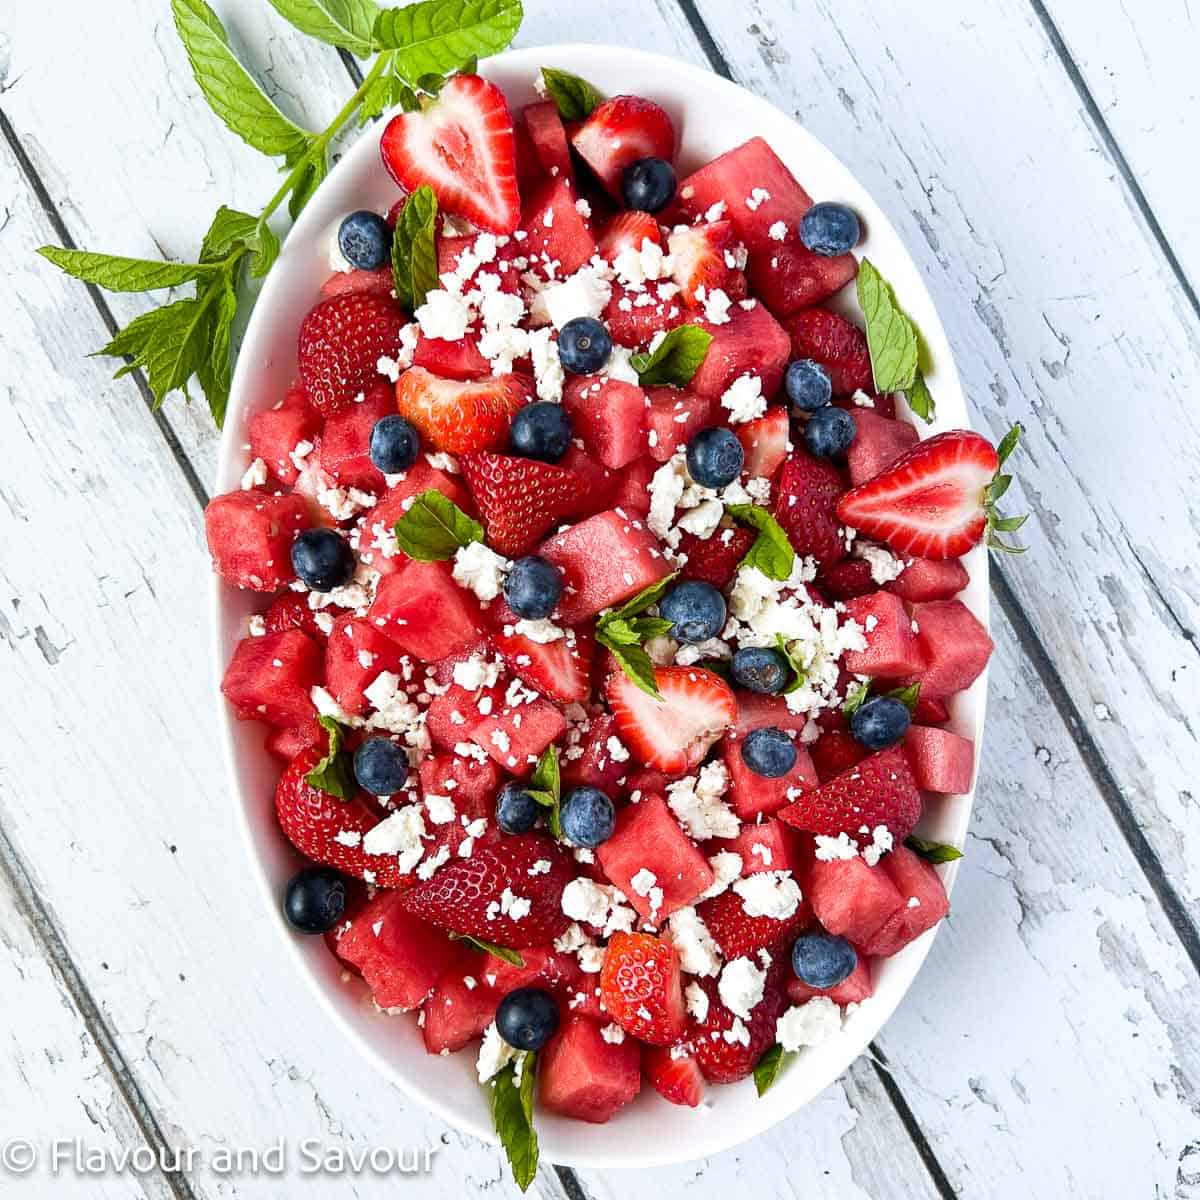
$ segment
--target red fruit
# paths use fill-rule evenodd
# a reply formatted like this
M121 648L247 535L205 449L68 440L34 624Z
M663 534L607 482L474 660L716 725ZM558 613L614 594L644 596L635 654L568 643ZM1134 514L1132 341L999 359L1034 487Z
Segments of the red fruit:
M944 699L970 686L985 668L992 652L993 643L985 628L960 600L947 600L914 605L912 617L918 628L917 641L926 665L917 678L921 685L921 695L931 699Z
M627 781L628 767L626 759L614 758L609 742L618 741L615 722L611 715L603 713L590 718L580 731L582 754L576 758L565 758L562 764L562 779L564 787L592 786L598 788L611 797L621 794ZM624 754L623 747L617 753Z
M493 815L495 794L501 783L501 773L491 760L484 761L455 754L434 754L427 755L420 763L419 772L422 794L451 796L458 817L465 816L469 819ZM460 731L458 740L464 740Z
M377 376L375 381L368 387L362 400L328 417L322 433L318 460L322 469L332 475L342 487L353 488L380 496L387 489L383 475L372 463L369 452L370 437L376 423L383 417L395 413L395 397L392 387L385 379Z
M695 307L702 307L708 297L718 289L734 302L746 296L746 281L743 272L736 265L735 251L738 241L732 223L726 220L711 223L693 226L678 226L669 234L668 245L673 264L672 278L679 286L685 302Z
M946 702L942 699L919 695L912 714L914 722L924 725L941 725L947 722L950 716Z
M382 578L368 614L371 623L405 652L424 662L435 662L469 646L478 640L482 631L482 619L478 602L473 594L458 586L447 563L407 561L398 571Z
M315 443L320 427L320 420L309 404L302 387L293 386L282 401L275 407L258 412L250 419L247 430L251 457L263 459L272 475L284 485L293 485L299 476L299 469L290 456L295 447L305 441Z
M741 739L752 730L774 726L784 732L802 733L807 723L807 718L801 714L793 713L788 707L784 697L760 694L740 689L735 693L738 709L737 721L732 735Z
M841 663L843 669L854 674L890 679L907 677L922 671L926 663L917 635L913 632L912 621L902 601L888 592L876 591L846 602L846 619L856 621L863 629L867 645L865 650L846 650Z
M568 629L565 636L549 643L539 643L515 631L518 620L501 598L489 607L487 618L492 629L491 641L510 671L531 687L553 700L563 703L586 701L590 693L590 674L596 646L591 632L588 628Z
M856 415L865 408L881 417L889 419L896 419L896 397L894 393L876 393L871 387L863 390L873 403L866 406L857 404L851 395L846 394L834 396L831 403Z
M401 376L396 385L396 401L399 413L418 428L428 448L458 454L495 447L505 443L513 415L532 398L532 389L526 377L512 374L473 381L444 380L419 367L412 367Z
M788 408L781 406L771 406L763 416L737 426L736 432L745 452L744 474L749 478L760 477L773 478L787 456L790 430Z
M647 456L630 464L619 473L618 487L614 494L611 502L608 506L621 513L638 518L643 518L648 514L650 501L649 486L653 476L660 464Z
M822 566L834 563L846 556L845 542L840 531L843 524L851 523L838 516L838 501L843 492L842 478L830 460L814 457L798 447L788 457L781 470L773 513L798 555L813 557Z
M386 560L382 554L376 554L369 560L365 557L374 538L378 536L379 530L390 531L406 510L405 501L428 490L438 490L468 513L474 513L474 508L469 493L457 478L430 466L426 458L421 456L399 481L392 486L373 508L363 515L360 522L363 533L361 545L364 559L377 569L385 569ZM395 554L392 560L397 567L407 560Z
M395 855L367 854L361 844L345 845L345 835L359 835L360 841L380 820L378 812L369 810L359 798L345 802L307 783L305 778L325 754L326 746L322 745L298 754L282 773L275 791L275 810L281 829L290 842L307 858L335 868L358 879L371 878L381 888L407 888L416 876L401 874Z
M321 302L306 315L300 327L298 343L299 373L310 402L319 413L326 416L350 405L356 397L378 379L377 364L380 356L393 356L398 351L400 331L406 323L405 314L392 298L377 293L355 292L335 296Z
M315 711L309 693L320 680L320 649L314 641L296 629L241 639L223 677L221 690L243 720L261 720L276 726L296 726L310 719Z
M454 961L442 975L423 1005L422 1034L426 1049L431 1054L458 1051L483 1033L494 1018L502 993L484 982L474 971L479 967L470 957L465 956Z
M542 181L541 186L530 195L524 207L522 229L525 238L519 244L520 254L528 259L531 269L539 271L544 277L561 279L579 270L596 252L596 244L589 222L576 207L579 197L568 179L551 179Z
M717 405L710 397L702 397L675 387L664 386L651 388L648 393L649 407L644 409L644 420L647 432L645 442L650 457L660 464L668 461L680 447L686 446L694 434L715 421Z
M822 595L830 602L846 601L878 591L879 585L875 582L870 564L864 559L853 558L834 563L819 573L815 582Z
M592 1123L604 1123L637 1095L641 1085L639 1043L628 1037L616 1045L602 1037L600 1023L586 1016L576 1015L568 1018L539 1054L538 1071L538 1103L543 1110Z
M705 359L689 383L689 390L718 401L735 379L745 374L758 375L762 382L762 394L770 401L778 392L791 351L790 341L785 331L761 302L747 309L735 304L729 313L729 321L719 325L696 321L713 336Z
M344 294L359 292L369 292L390 297L394 287L394 277L391 265L371 270L358 269L334 272L322 285L320 291L323 298Z
M613 284L611 297L601 315L615 343L633 349L645 346L656 333L669 331L683 321L688 311L676 297L665 298L659 293L659 284L649 283L641 290L627 289L618 282Z
M570 921L561 911L562 890L574 875L570 862L556 844L541 836L508 836L499 847L478 847L470 858L446 864L435 876L406 892L403 904L405 910L439 927L517 949L546 944L564 932ZM518 901L529 900L530 909L518 918L504 911L506 890ZM549 871L530 872L535 863L549 862Z
M583 376L570 376L564 391L562 405L571 418L574 434L584 442L586 450L608 469L618 470L641 456L645 452L647 401L646 393L638 386L621 380Z
M948 731L919 725L912 725L905 736L904 745L918 786L925 790L948 794L963 794L969 790L973 773L974 759L974 746L972 741Z
M883 866L892 856L888 855L876 867L870 867L860 856L847 860L812 860L804 887L805 892L821 925L831 933L842 935L859 946L865 946L884 924L904 907L905 900Z
M687 561L681 569L681 578L705 581L720 589L725 587L733 578L739 564L748 552L756 537L753 531L740 527L718 529L708 538L703 540L690 533L683 533L678 548L679 552L687 556Z
M572 144L614 198L621 200L621 177L626 166L642 157L657 157L670 162L674 157L675 133L670 117L659 105L637 96L616 96L600 104L572 135Z
M573 172L566 132L554 100L546 100L525 107L522 114L542 173L557 178L573 179Z
M881 867L904 902L863 945L865 953L886 956L895 953L935 925L948 914L950 906L940 877L935 868L902 844L880 862Z
M853 411L856 433L847 453L847 468L852 486L872 479L893 463L904 453L916 445L919 439L916 429L906 422L885 417L870 409L854 406Z
M228 492L211 500L204 511L206 539L215 569L224 581L235 587L273 593L295 578L290 557L291 546L296 534L313 523L304 497L296 495L271 495L259 490Z
M480 228L498 234L510 234L518 227L520 210L512 119L504 95L496 85L476 75L451 76L432 105L420 111L397 114L385 128L379 144L384 164L396 182L410 194L423 184L431 185L441 210L462 216Z
M726 739L722 747L723 758L730 775L730 802L738 817L744 822L760 820L775 813L798 794L816 787L819 781L806 748L796 744L796 758L792 768L783 777L767 778L751 770L742 756L742 740L732 736Z
M699 984L709 996L709 1006L704 1022L691 1022L688 1029L688 1039L705 1077L713 1083L733 1083L748 1076L762 1055L775 1041L777 1020L787 1006L786 993L783 986L783 972L777 964L768 973L763 999L752 1009L749 1020L739 1022L745 1027L748 1044L743 1044L742 1038L732 1033L737 1017L719 1000L716 981L709 979L700 980ZM731 1033L732 1040L726 1040L725 1033Z
M670 774L681 773L698 765L710 748L737 719L737 706L732 690L721 678L712 672L696 667L665 667L654 670L660 697L649 696L622 670L611 675L606 685L606 696L624 742L642 764Z
M609 223L599 241L598 253L611 264L622 251L629 249L640 252L644 241L648 240L661 248L665 245L661 229L654 215L642 211L632 210L617 214Z
M689 1053L676 1051L671 1047L646 1047L642 1055L642 1065L644 1072L657 1092L671 1103L696 1108L702 1100L704 1093L704 1078L697 1060Z
M894 844L899 845L911 832L921 814L921 797L904 752L900 747L891 747L869 756L853 767L811 791L803 794L777 814L780 819L800 830L833 837L844 833L864 846L872 844L872 830L882 825L891 833Z
M521 289L520 271L512 262L518 255L515 241L498 247L494 258L485 262L473 253L477 243L477 237L473 235L463 236L440 236L437 241L437 262L439 278L448 273L460 274L463 254L471 250L472 269L463 277L463 292L467 293L479 287L479 276L484 273L500 276L499 290L511 294L519 294Z
M289 763L295 756L308 749L318 747L325 748L327 733L324 728L317 723L314 711L314 719L308 720L297 726L272 728L264 740L264 745L268 752Z
M518 776L525 776L531 773L541 755L551 743L556 741L567 731L567 723L560 710L547 700L537 697L510 707L500 707L499 696L490 713L481 716L473 725L468 738L490 755L503 770Z
M859 955L855 968L849 976L839 984L827 989L813 989L795 977L787 982L787 993L793 1004L801 1004L817 996L825 996L840 1006L861 1003L873 994L873 987L869 962L865 954Z
M745 913L742 896L730 889L700 904L696 911L708 929L726 961L739 957L754 957L760 949L767 949L774 958L795 935L811 921L811 909L803 900L792 915L781 919L768 916L750 916Z
M650 934L617 932L612 936L605 953L600 979L602 1003L606 1012L627 1032L652 1045L671 1045L683 1034L687 1016L682 992L679 956L673 945Z
M747 875L768 871L790 870L797 873L802 863L801 840L803 835L772 817L760 823L744 824L736 838L719 840L720 850L737 853L742 860L742 874Z
M420 335L413 354L412 366L422 369L439 378L460 381L481 380L491 375L491 364L479 351L476 338L469 333L461 339L454 341Z
M866 338L862 330L841 315L822 308L807 308L785 319L784 326L791 338L794 357L814 360L829 372L834 394L848 394L860 389L869 390L873 383L870 355Z
M327 635L316 622L317 611L335 619L344 614L345 610L333 605L317 610L311 608L305 595L296 593L289 590L276 597L263 617L265 630L268 634L293 629L299 630L321 645L326 641Z
M535 460L493 453L478 452L466 455L459 464L485 527L488 543L499 553L512 557L527 553L552 527L577 506L583 498L585 486L579 476L559 466Z
M821 736L810 748L810 755L820 780L825 783L840 774L851 769L867 757L868 751L849 733L837 730L824 731Z
M965 567L956 559L938 561L926 559L913 559L906 564L900 576L884 585L885 589L911 604L951 599L966 587L969 577Z
M992 511L984 493L998 469L999 459L993 446L978 434L964 429L941 433L915 446L877 477L848 491L837 505L839 518L871 538L882 541L899 554L938 560L957 558L982 540Z
M354 715L361 715L369 705L364 691L385 671L400 675L402 667L400 648L368 620L346 616L339 620L327 642L325 656L325 686L345 711Z

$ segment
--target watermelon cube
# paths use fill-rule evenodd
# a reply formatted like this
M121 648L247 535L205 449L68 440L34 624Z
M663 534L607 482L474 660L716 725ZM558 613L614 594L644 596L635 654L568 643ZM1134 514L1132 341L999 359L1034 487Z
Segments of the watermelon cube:
M376 1004L382 1009L408 1011L416 1008L429 996L440 979L460 953L460 949L443 932L402 910L403 891L383 891L367 904L338 943L337 951L340 957L357 968L371 989Z
M728 323L718 325L698 321L713 337L705 359L688 385L695 394L718 401L734 380L745 374L757 375L761 380L762 393L769 401L778 392L786 365L791 355L791 339L763 304L755 304L747 310L737 305L730 311Z
M608 714L601 714L590 719L582 734L580 745L583 752L578 758L565 757L562 766L562 778L564 786L574 787L589 786L598 788L611 797L619 795L629 774L629 756L618 736L614 718ZM617 746L619 757L613 755L613 745Z
M513 707L493 706L493 711L478 719L467 738L486 751L505 772L520 776L529 775L543 751L567 731L567 723L560 710L548 700L538 697Z
M719 850L737 853L743 862L742 875L767 871L790 870L799 875L803 860L801 834L777 819L770 818L758 823L745 824L736 838L720 840Z
M297 726L273 727L263 742L268 752L287 763L304 750L326 746L328 733L316 722L314 709L313 719L304 721Z
M242 720L261 720L275 726L294 727L310 721L315 713L310 690L320 682L321 652L317 643L298 630L288 630L259 637L248 637L239 642L222 680L221 690Z
M397 571L382 578L369 612L369 620L405 652L424 662L435 662L476 641L482 633L482 617L477 599L453 580L448 563L409 561Z
M943 725L949 720L950 714L945 700L927 697L919 695L913 711L913 721L923 725Z
M846 619L855 621L863 628L868 647L864 650L851 650L843 653L842 664L846 671L875 678L895 679L905 677L924 668L925 659L906 608L901 600L890 592L879 591L846 601Z
M810 866L804 893L818 919L825 929L865 947L887 921L902 910L906 900L882 864L871 868L860 856L849 860L813 861Z
M652 283L649 288L638 291L627 289L618 282L613 285L610 298L601 316L615 343L633 349L646 346L656 333L668 331L683 321L685 310L675 296L663 300Z
M785 732L794 732L798 734L804 729L807 718L803 715L792 712L783 697L768 695L737 689L735 693L738 711L737 720L733 732L738 738L755 729L773 726Z
M455 1052L482 1035L494 1018L502 993L487 985L477 972L481 959L477 956L465 956L453 964L441 977L421 1008L424 1016L422 1033L426 1049L431 1054L439 1054L444 1051Z
M636 804L631 804L619 811L613 835L597 849L597 858L607 877L628 896L630 902L644 919L657 925L678 909L693 903L714 881L714 873L705 856L685 833L661 796L645 796ZM653 906L652 899L658 899L657 892L634 887L633 879L642 871L649 871L656 879L651 888L662 888L661 904Z
M552 99L525 106L522 115L537 159L543 174L555 178L574 179L569 147L564 126L556 105Z
M369 707L365 691L384 670L401 675L404 657L395 643L385 636L367 619L343 617L336 623L325 649L325 686L345 711L354 715L361 715Z
M926 664L914 678L921 683L921 694L929 698L944 699L970 686L986 667L993 645L992 639L976 617L959 600L945 600L914 605L912 619L918 628L917 639Z
M538 1098L542 1107L551 1112L592 1123L604 1123L637 1095L641 1085L639 1043L629 1036L617 1045L601 1037L599 1022L583 1016L570 1016L538 1056Z
M522 966L508 962L489 953L483 957L479 976L503 995L522 987L542 985L556 992L578 982L580 972L577 960L572 954L555 950L552 946L525 948L521 950Z
M624 517L616 511L607 511L584 520L544 542L538 552L561 569L564 575L564 591L559 607L560 622L570 625L576 624L632 597L668 575L671 569L653 535L636 520Z
M383 574L393 573L407 562L406 556L396 553L390 556L379 550L380 545L392 551L391 534L397 521L404 515L413 498L428 490L437 490L470 515L476 511L473 500L459 478L429 464L423 455L381 498L376 505L360 517L360 547L364 561Z
M752 771L745 762L741 752L744 739L730 735L722 744L723 757L730 776L730 803L740 820L749 822L771 815L798 798L800 794L818 786L818 778L807 750L802 746L796 745L797 755L793 767L787 774L778 778L767 778Z
M447 691L433 697L427 710L425 727L434 745L443 749L451 750L456 744L465 740L467 734L479 717L476 707L480 693L451 683Z
M585 447L603 466L613 470L622 468L644 453L646 440L647 396L640 387L621 380L572 375L565 386L562 404L570 417L574 433L584 442Z
M684 447L695 433L714 422L718 417L717 406L711 398L699 396L691 392L667 386L651 388L648 394L649 406L645 414L646 444L650 458L659 464L668 461L680 447Z
M562 278L574 273L597 253L597 245L589 224L576 207L577 194L570 181L562 178L548 180L532 194L523 209L525 239L520 243L522 252L530 261L531 269L538 269L539 264L555 263L555 277Z
M660 464L648 456L630 464L620 472L617 490L613 498L612 507L620 513L634 516L643 517L648 514L650 504L649 485Z
M847 465L852 486L856 486L874 478L915 445L919 440L917 430L906 422L887 418L866 407L856 407L853 412L856 428L855 437L847 451Z
M831 988L825 989L812 988L795 978L789 978L787 985L788 998L795 1004L801 1004L817 996L824 996L841 1006L852 1004L859 1004L873 994L873 986L870 965L865 953L860 953L855 968L845 980Z
M946 730L919 725L911 725L905 737L904 747L909 759L917 785L924 790L948 794L961 794L969 791L974 769L974 746L971 740Z
M950 906L940 877L934 867L901 844L882 859L877 869L885 872L901 901L900 907L870 937L863 940L863 950L869 954L887 956L895 953L935 925L948 914Z
M469 335L453 341L437 338L429 338L422 334L418 339L413 355L413 365L424 368L440 378L458 380L473 380L488 377L491 373L491 363L479 352L477 339Z
M296 534L312 525L311 511L304 497L296 494L274 495L256 489L228 493L212 499L205 508L204 517L207 544L217 573L231 586L262 592L273 592L295 579L290 557L291 546Z
M394 278L392 268L388 266L375 269L355 269L348 271L336 271L321 285L320 294L323 299L339 295L358 293L375 293L391 298L394 287Z
M583 449L572 444L557 464L585 481L586 489L577 506L572 509L568 515L575 519L583 518L612 507L623 475L611 471Z
M908 562L900 576L884 585L886 589L910 604L914 604L937 600L949 600L956 596L968 583L968 573L959 559L942 560L914 559Z
M762 477L773 478L787 456L790 436L790 426L788 410L783 406L771 406L762 417L741 424L736 431L745 453L744 475L749 478Z
M274 478L286 485L294 485L299 475L299 469L291 457L292 451L304 442L315 444L321 425L319 415L310 407L304 389L297 383L275 407L255 414L248 423L248 436L251 458L262 458Z
M377 384L367 389L361 401L330 415L326 420L321 439L319 458L321 468L336 479L341 487L351 487L380 496L387 490L384 476L371 461L369 453L370 436L375 425L381 418L396 413L395 393L390 384L381 378Z
M451 753L434 753L425 757L420 763L419 772L422 794L450 796L455 808L455 824L461 827L461 817L471 820L494 815L495 797L501 782L501 773L490 759L484 761Z

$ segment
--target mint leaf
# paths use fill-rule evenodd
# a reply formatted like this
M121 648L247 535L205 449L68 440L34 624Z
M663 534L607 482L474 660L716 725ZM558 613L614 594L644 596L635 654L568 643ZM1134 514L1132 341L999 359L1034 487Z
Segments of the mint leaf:
M439 287L435 229L438 206L435 194L428 185L422 185L408 197L397 221L392 246L392 265L395 290L399 302L411 312L424 303L427 293Z
M484 953L490 954L518 968L523 968L525 964L522 955L517 951L471 935L451 932L448 936L451 940L460 941Z
M292 164L307 150L314 136L292 122L272 102L233 54L224 27L204 0L171 0L172 13L197 83L214 112L228 128L257 150L271 156L283 155Z
M157 407L170 391L186 389L187 382L206 358L208 333L207 304L197 299L184 299L137 316L96 354L130 358L129 362L115 373L118 378L140 368L144 370Z
M935 404L922 372L918 367L911 384L905 393L909 407L915 414L927 423L932 421L935 411Z
M870 682L862 682L849 691L841 707L843 714L848 717L853 715L862 705L868 697L870 692Z
M232 371L231 333L237 310L238 300L232 272L224 272L215 286L217 293L208 316L208 350L196 365L196 374L217 427L223 426L229 399Z
M481 524L469 517L440 491L430 489L419 495L406 513L396 522L394 530L399 546L409 558L419 561L442 561L453 557L457 549L483 539L484 532Z
M358 114L358 125L361 127L401 101L401 95L405 88L403 81L393 74L386 72L375 77L368 85L363 95Z
M148 260L44 246L36 251L64 272L80 280L117 292L139 292L179 286L212 274L219 268L205 263L195 264Z
M255 253L250 272L257 278L264 276L277 259L280 247L278 237L262 219L247 213L221 206L215 215L202 243L200 262L206 264L226 260L235 250L245 249Z
M794 1052L785 1051L780 1044L776 1043L764 1053L755 1066L753 1074L757 1095L761 1098L775 1082L784 1063L794 1056Z
M323 150L318 154L312 157L305 162L293 186L288 203L288 211L293 220L298 216L328 173L328 163Z
M531 777L528 793L540 806L548 810L546 817L548 829L555 838L561 838L562 834L560 818L561 788L561 777L557 746L551 745L543 753Z
M915 327L898 305L891 287L868 259L862 258L857 278L857 295L866 320L866 331L876 392L907 391L913 385L918 369L918 342Z
M931 863L944 863L953 861L963 857L962 851L952 845L924 840L910 835L905 841L905 845L922 858Z
M566 121L586 119L604 99L602 93L586 80L569 72L549 67L541 67L541 75L547 91L554 102L561 118Z
M625 673L644 691L656 698L661 697L656 682L654 664L641 646L649 637L659 636L668 632L673 623L660 618L638 616L659 601L678 574L674 572L663 579L645 589L616 609L602 615L596 624L595 639L610 650Z
M920 683L918 682L904 687L895 689L885 693L890 697L898 699L904 704L910 715L914 712L920 694Z
M372 32L380 11L374 0L269 0L273 7L298 30L325 43L344 49L361 58L369 56L375 49Z
M600 624L637 615L641 613L658 602L675 579L678 572L673 572L664 578L644 589L619 607L600 617Z
M786 659L793 674L792 680L778 693L784 695L794 692L804 685L807 678L806 674L789 649L786 640L782 634L776 634L776 646Z
M444 75L455 70L472 56L479 58L498 53L508 47L519 27L523 13L520 0L423 0L417 3L382 11L374 23L373 40L382 49L395 49L396 72L411 83L427 74Z
M1017 447L1023 428L1020 424L1014 424L1009 430L996 448L1000 466L1002 466Z
M632 679L640 689L657 699L661 698L656 679L654 664L645 651L638 645L617 645L601 642L607 646L626 675ZM597 632L597 641L602 640Z
M685 324L670 331L652 352L632 354L630 361L639 377L639 383L643 386L670 384L683 387L688 384L704 361L712 340L712 335L695 325Z
M526 1191L535 1176L539 1157L538 1139L533 1126L533 1097L537 1054L527 1051L520 1058L504 1067L489 1083L489 1100L494 1126L511 1166L514 1180L522 1191ZM520 1082L515 1081L518 1062L521 1067Z
M794 566L795 552L786 534L775 519L766 509L753 505L727 505L726 512L736 520L758 530L758 536L740 565L756 568L769 578L776 581L784 581L790 578Z
M339 723L330 716L321 716L318 723L328 732L328 745L326 754L305 777L305 781L311 786L322 790L342 800L348 800L355 795L356 787L350 754L343 750L344 731Z

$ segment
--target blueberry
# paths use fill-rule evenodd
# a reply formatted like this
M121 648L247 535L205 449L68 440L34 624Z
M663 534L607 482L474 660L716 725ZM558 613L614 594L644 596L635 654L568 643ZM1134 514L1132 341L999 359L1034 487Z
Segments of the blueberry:
M832 406L826 406L813 413L805 425L804 436L807 449L815 456L830 459L842 458L856 436L857 428L853 415L846 410Z
M569 418L560 404L546 402L535 402L525 406L516 413L510 429L510 446L515 455L547 462L555 462L565 453L571 442L572 431Z
M826 369L811 359L796 359L789 364L785 377L785 388L788 397L796 411L813 412L829 404L832 394L831 377Z
M343 918L346 904L346 879L332 867L314 866L302 869L287 884L284 901L284 915L293 928L307 934L320 934L329 931Z
M647 157L633 161L623 170L621 184L622 195L628 208L654 213L665 207L676 193L676 175L671 163L656 157Z
M558 339L558 354L564 370L579 375L590 375L601 369L607 363L612 351L612 341L610 333L602 322L595 318L583 316L568 321L560 331Z
M594 787L577 787L568 793L561 805L560 820L563 834L575 845L591 848L597 847L610 837L614 827L615 813L612 801L605 793Z
M785 776L794 767L798 752L792 740L778 728L767 727L753 730L745 736L741 750L742 758L751 771L765 778L779 778Z
M539 806L522 785L515 782L509 782L499 792L496 802L496 819L501 832L508 834L520 834L528 832L536 822Z
M505 601L518 617L534 620L549 617L559 601L563 584L560 570L546 559L536 555L528 555L516 560L504 581L503 590Z
M386 474L395 474L406 472L415 463L420 447L420 436L414 425L398 414L391 414L380 419L372 428L369 445L369 454L372 464L380 471Z
M799 228L800 238L805 247L815 253L825 256L835 256L848 253L860 240L860 223L854 211L845 205L834 202L823 202L813 205L802 217Z
M363 742L354 754L353 767L356 780L365 791L377 796L391 796L403 789L409 774L409 761L406 752L396 743L385 737L374 737Z
M732 658L731 671L734 682L756 693L767 694L777 694L787 683L791 670L789 661L781 651L772 648L750 647L737 650Z
M326 592L348 583L355 572L355 557L350 545L336 530L322 527L305 530L296 537L291 549L291 563L298 578L309 587L317 591Z
M850 726L853 737L865 747L873 751L882 749L900 740L906 733L912 721L908 708L899 698L888 696L877 696L867 700L852 714Z
M659 606L661 616L675 624L670 634L678 641L691 644L700 643L715 637L723 628L727 619L726 601L720 591L709 583L690 580L675 585L667 592Z
M555 1032L559 1023L559 1014L556 1001L549 991L535 987L523 987L508 993L501 1001L496 1011L497 1030L503 1040L516 1049L524 1051L538 1051Z
M346 217L341 223L338 233L338 244L342 254L353 267L365 270L373 270L383 267L390 259L393 232L384 218L375 213L367 211L357 211Z
M735 434L725 427L710 427L701 430L692 437L686 448L686 458L688 471L694 481L704 487L721 488L731 483L740 476L745 462L744 448Z
M797 938L792 950L792 965L795 974L800 981L809 987L824 990L840 984L852 974L857 964L857 953L853 945L844 938L825 933L806 933Z

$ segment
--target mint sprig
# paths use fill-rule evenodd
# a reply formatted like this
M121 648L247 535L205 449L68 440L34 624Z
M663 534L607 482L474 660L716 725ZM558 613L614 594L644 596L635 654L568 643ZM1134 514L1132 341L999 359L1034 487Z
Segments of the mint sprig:
M998 465L996 473L984 492L984 505L987 522L986 543L989 548L1005 553L1015 554L1024 553L1027 548L1007 543L998 534L1018 531L1028 519L1028 513L1010 517L1003 517L996 507L997 502L1007 491L1012 481L1012 475L1002 473L1003 465L1017 447L1023 428L1020 424L1015 424L1008 431L997 447Z
M585 79L566 71L548 67L541 67L541 76L547 92L555 104L561 118L565 121L585 120L604 99L603 94Z
M642 645L652 637L666 634L672 627L672 623L661 618L641 617L645 610L658 603L678 573L672 574L645 589L619 607L601 616L596 624L595 635L596 641L608 648L622 669L641 689L657 699L661 698L657 685L654 665Z
M430 489L418 495L408 510L395 524L394 531L399 547L410 558L420 561L443 561L453 557L458 549L483 540L484 532L482 525L466 514L440 491Z
M561 774L557 746L551 745L542 754L525 790L536 803L547 810L546 817L547 826L552 836L559 840L562 836L560 811L561 805Z
M489 954L519 968L523 968L525 964L522 955L516 950L467 934L451 932L448 936L453 941L460 941L483 953Z
M641 386L672 385L683 387L689 384L706 357L713 336L696 325L685 324L670 330L653 351L636 353L630 356L630 362L639 377Z
M926 861L936 864L954 861L963 857L961 850L949 844L923 840L910 835L905 841L906 846Z
M753 1074L757 1095L761 1098L775 1082L783 1065L794 1056L794 1052L785 1051L780 1043L774 1043L761 1057L755 1067Z
M795 552L785 532L768 510L754 505L726 505L726 512L734 519L757 530L758 535L740 565L756 568L769 578L781 582L790 578L794 566Z
M536 1065L536 1053L527 1051L495 1075L488 1085L490 1106L494 1127L507 1156L516 1183L521 1191L526 1191L536 1174L539 1157L538 1139L533 1124L533 1099ZM520 1063L520 1079L515 1078Z
M351 756L344 748L344 729L333 717L322 716L318 718L320 725L327 731L328 739L326 754L305 777L305 781L311 786L322 790L342 800L350 800L356 792L356 787Z
M436 223L438 208L436 196L428 185L422 185L407 198L396 224L392 247L392 262L394 285L398 300L411 313L424 303L428 292L439 287L438 263L436 243Z
M860 262L856 285L859 302L864 314L874 383L877 392L884 393L907 389L912 385L918 369L919 350L916 328L897 303L891 286L867 257Z

